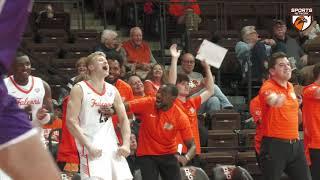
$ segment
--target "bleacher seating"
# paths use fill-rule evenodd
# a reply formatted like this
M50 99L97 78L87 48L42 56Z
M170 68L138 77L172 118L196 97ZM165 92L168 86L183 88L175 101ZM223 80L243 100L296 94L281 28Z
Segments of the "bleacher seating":
M237 112L225 110L226 111L218 111L207 114L207 117L206 122L208 123L208 127L212 130L231 130L240 129L240 114Z

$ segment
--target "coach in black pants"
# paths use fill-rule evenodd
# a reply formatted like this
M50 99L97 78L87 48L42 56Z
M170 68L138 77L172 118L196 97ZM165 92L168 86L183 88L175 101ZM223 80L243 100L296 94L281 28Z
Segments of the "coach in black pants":
M291 69L290 64L285 54L281 52L273 54L268 66L270 77L270 79L264 82L260 90L259 95L262 112L262 133L263 137L260 152L260 162L263 176L265 180L279 180L283 172L287 173L292 180L311 180L311 176L306 161L304 153L303 145L299 139L298 126L301 113L299 110L299 104L292 85L292 84L287 81L291 78Z

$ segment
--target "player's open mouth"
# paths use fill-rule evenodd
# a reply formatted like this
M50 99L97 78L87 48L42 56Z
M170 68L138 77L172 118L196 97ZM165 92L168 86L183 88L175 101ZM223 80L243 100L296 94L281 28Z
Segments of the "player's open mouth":
M108 70L108 67L106 66L103 67L104 70Z

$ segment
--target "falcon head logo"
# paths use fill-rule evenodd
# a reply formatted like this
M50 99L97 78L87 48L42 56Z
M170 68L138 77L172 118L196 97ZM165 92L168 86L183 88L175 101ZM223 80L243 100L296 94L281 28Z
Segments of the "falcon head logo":
M292 25L299 31L303 31L310 27L310 26L312 23L313 18L312 13L313 13L312 8L291 8L292 21Z
M302 31L303 28L305 23L309 22L308 21L304 16L300 16L298 17L297 17L294 23L295 28L300 31Z

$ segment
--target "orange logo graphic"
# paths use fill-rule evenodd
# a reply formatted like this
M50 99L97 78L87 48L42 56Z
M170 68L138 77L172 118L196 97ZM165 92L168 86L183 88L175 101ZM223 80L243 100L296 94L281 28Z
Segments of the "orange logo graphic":
M292 22L293 26L299 31L303 31L307 29L311 24L313 19L312 16L312 8L291 8Z

